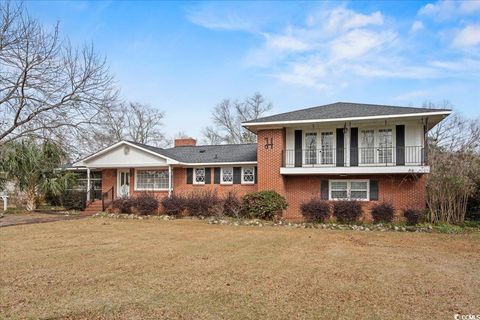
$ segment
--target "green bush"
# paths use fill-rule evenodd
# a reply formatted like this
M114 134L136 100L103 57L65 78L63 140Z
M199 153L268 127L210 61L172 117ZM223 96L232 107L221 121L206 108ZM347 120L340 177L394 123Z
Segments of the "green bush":
M273 219L275 215L279 213L283 210L287 208L287 203L284 197L274 191L259 191L261 192L256 192L245 195L242 199L243 205L243 209L247 215L252 218L256 218L269 220Z
M80 191L68 190L63 193L61 197L61 202L63 206L66 210L75 210L82 211L85 209L86 203L86 192Z

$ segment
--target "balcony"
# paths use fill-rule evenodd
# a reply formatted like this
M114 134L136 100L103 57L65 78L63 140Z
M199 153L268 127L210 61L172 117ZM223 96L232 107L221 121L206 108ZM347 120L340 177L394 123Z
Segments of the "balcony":
M429 173L429 168L426 164L426 155L424 147L420 146L408 146L404 147L385 147L363 148L318 148L289 150L285 150L283 154L283 164L281 170L281 174L357 174L380 173Z

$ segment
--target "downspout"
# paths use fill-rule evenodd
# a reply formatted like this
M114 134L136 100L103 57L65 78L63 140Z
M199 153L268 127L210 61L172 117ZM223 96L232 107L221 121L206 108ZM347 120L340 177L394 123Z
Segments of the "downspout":
M172 172L171 165L168 165L168 178L169 176L168 183L168 195L169 199L171 197L172 189Z
M87 200L87 203L90 202L91 199L90 194L91 183L90 178L90 168L87 168L87 198L86 196Z

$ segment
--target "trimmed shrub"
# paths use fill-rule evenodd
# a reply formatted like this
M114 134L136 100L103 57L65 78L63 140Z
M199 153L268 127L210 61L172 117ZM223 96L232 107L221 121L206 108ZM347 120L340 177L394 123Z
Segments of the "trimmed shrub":
M216 193L209 191L204 192L192 193L186 197L186 209L189 215L194 216L210 216L221 215L222 211L222 202Z
M114 211L118 211L120 213L128 214L132 213L132 207L134 203L134 200L130 198L117 198L119 199L115 199L112 204L112 207Z
M61 199L62 206L67 210L77 210L82 211L85 209L86 205L86 193L84 192L71 190L67 190L62 194Z
M172 193L171 197L166 197L161 200L161 203L163 208L163 212L168 215L179 216L185 211L186 207L186 198L182 196L173 194Z
M156 214L158 213L159 203L158 199L157 199L151 194L145 193L141 193L141 194L134 198L132 202L132 205L139 215L143 215Z
M224 199L223 202L223 215L236 218L240 218L242 214L242 210L243 208L241 199L237 197L236 193L230 191Z
M338 222L343 223L352 223L358 220L358 219L362 214L363 210L360 202L358 201L353 200L349 201L335 201L333 204L333 214L336 218Z
M313 221L322 222L329 218L330 214L330 204L326 201L322 200L318 198L314 198L306 202L303 202L300 206L300 210L302 214L307 221Z
M273 219L275 215L279 213L283 210L287 208L287 203L284 197L274 191L259 191L261 192L256 192L245 195L242 199L243 204L243 208L246 214L247 215L252 218L258 218L262 219L269 220Z
M382 222L392 222L394 217L394 212L395 210L392 204L387 202L383 202L378 204L377 204L371 209L371 213L373 220L375 223Z
M413 209L409 208L410 209L405 209L403 212L407 225L415 225L419 223L422 216L422 214L420 210Z

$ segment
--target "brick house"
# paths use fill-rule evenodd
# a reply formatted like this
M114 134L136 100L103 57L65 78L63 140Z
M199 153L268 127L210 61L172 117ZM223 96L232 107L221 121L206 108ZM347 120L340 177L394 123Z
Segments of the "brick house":
M110 199L122 196L133 196L139 192L148 191L162 197L177 193L185 193L204 190L216 190L221 196L233 190L240 196L246 193L263 190L275 190L286 198L289 205L283 214L286 219L297 220L302 218L299 209L301 203L315 197L333 201L343 199L356 199L362 201L366 209L364 219L370 219L368 208L377 201L389 201L399 210L409 207L421 209L425 207L425 176L430 170L427 161L426 135L428 131L450 114L452 110L344 103L335 103L326 105L269 116L243 123L244 127L257 135L257 144L241 144L197 146L194 139L176 139L173 148L159 148L128 141L121 141L76 163L77 168L86 168L89 177L92 172L101 172L100 196L89 195L88 201L93 206L99 206L99 198ZM87 189L92 187L87 180Z

